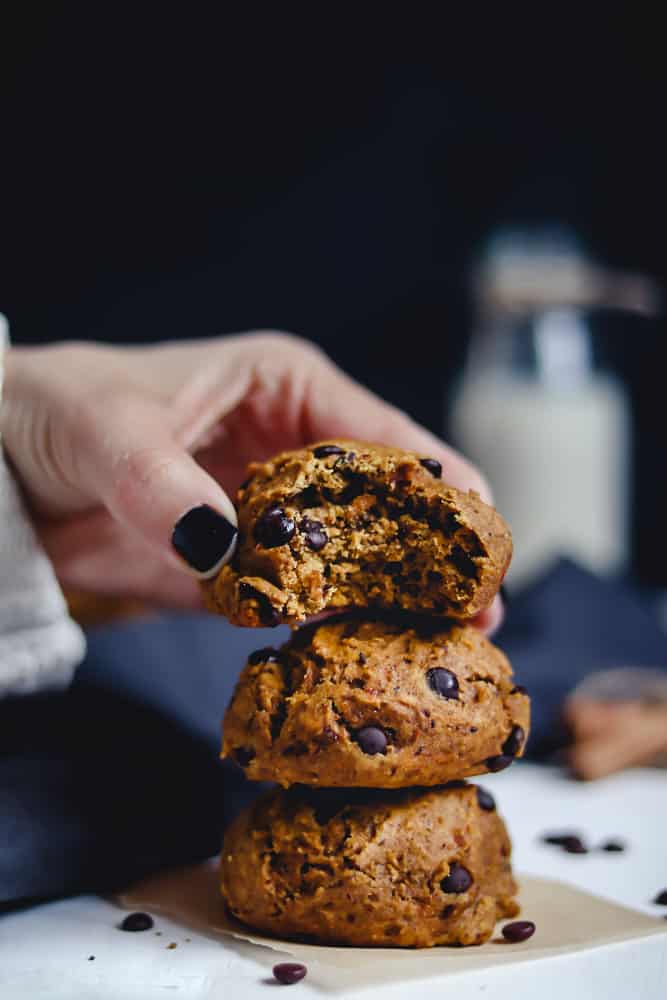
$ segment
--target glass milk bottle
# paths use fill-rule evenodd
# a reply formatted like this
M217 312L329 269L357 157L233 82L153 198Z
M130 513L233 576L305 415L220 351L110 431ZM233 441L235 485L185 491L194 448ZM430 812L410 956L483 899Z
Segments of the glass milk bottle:
M651 286L639 277L606 274L589 263L567 235L511 233L495 241L477 276L479 323L471 344L468 366L455 397L451 417L454 443L481 467L491 482L497 506L511 526L516 550L507 580L509 588L531 581L559 556L567 556L593 571L606 575L624 569L628 556L628 519L630 418L624 385L596 361L591 321L597 306L643 311L652 309Z

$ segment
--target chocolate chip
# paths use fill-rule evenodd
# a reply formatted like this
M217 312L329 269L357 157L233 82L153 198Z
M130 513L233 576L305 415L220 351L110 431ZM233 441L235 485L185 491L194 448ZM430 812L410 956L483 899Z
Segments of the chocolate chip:
M425 458L420 460L420 465L430 472L432 476L438 479L442 477L442 466L440 462L431 458Z
M550 845L561 846L566 842L573 839L577 839L578 835L571 832L565 832L563 833L545 834L540 837L541 841Z
M326 444L318 447L313 450L313 454L315 458L324 458L333 455L341 455L345 454L345 449L333 444Z
M149 914L142 912L133 912L125 917L120 926L120 930L131 932L137 932L149 930L155 925L153 919Z
M337 458L333 465L333 470L341 474L349 476L352 472L350 467L356 458L356 452L351 451L343 456Z
M576 854L584 854L588 853L588 849L584 844L580 837L576 836L570 836L562 838L561 845L567 853Z
M502 935L508 942L515 943L523 942L528 939L534 934L536 927L532 921L516 921L505 925L502 929Z
M359 730L356 735L357 741L362 751L369 755L374 755L379 753L385 754L387 746L387 738L383 730L375 726L366 726Z
M274 966L272 971L275 979L280 983L284 985L291 985L303 980L307 973L307 967L299 963L281 963Z
M242 491L246 490L249 485L254 477L250 476L244 480L240 485L238 488L239 492Z
M441 697L448 699L458 699L459 695L459 687L458 680L455 674L448 670L443 668L434 668L427 671L427 680L430 687L433 691Z
M306 517L302 519L299 525L300 532L305 535L306 542L311 549L318 551L324 547L328 541L328 536L325 531L321 522Z
M485 762L487 768L491 773L496 773L505 769L510 766L514 758L508 755L500 755L488 758Z
M274 627L281 624L280 614L275 610L266 596L258 591L249 584L242 582L239 586L239 598L241 601L254 599L258 605L258 611L261 624L267 627Z
M665 890L660 891L653 900L654 904L658 905L667 906L667 889L663 889Z
M514 725L502 748L503 754L514 757L521 749L525 740L525 733L522 727L518 725Z
M256 755L254 749L245 747L241 747L233 749L233 755L236 762L242 767L246 767L249 765Z
M457 862L453 862L450 866L449 873L440 883L443 892L447 893L460 894L465 892L469 889L473 882L472 876L466 868Z
M271 647L265 647L250 654L248 658L248 663L251 665L258 665L264 663L273 662L271 663L279 662L280 657L278 651Z
M441 914L442 919L447 919L454 911L455 907L454 904L449 904L445 906Z
M95 956L94 955L90 955L88 959L88 961L92 961L95 960Z
M626 846L623 842L615 840L610 840L601 844L600 849L610 853L621 853L626 850Z
M514 686L510 692L511 695L516 694L520 694L527 695L527 688L522 685Z
M296 526L294 520L290 517L279 507L271 507L261 515L255 525L254 537L257 542L267 549L284 545L288 543L296 532Z
M495 801L492 795L485 789L477 785L476 790L478 803L480 808L486 811L494 811L496 807Z
M266 602L260 604L260 616L262 625L266 627L275 627L281 624L281 618L279 613L275 610L267 599Z

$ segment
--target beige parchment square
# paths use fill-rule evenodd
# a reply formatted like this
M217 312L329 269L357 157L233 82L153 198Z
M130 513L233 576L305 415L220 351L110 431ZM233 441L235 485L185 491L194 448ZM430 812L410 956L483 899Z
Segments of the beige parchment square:
M115 898L123 908L145 910L162 915L210 936L229 940L237 939L289 955L308 966L310 982L330 992L391 982L458 975L492 968L496 966L540 960L579 952L662 933L667 947L667 927L663 921L605 900L557 881L531 877L520 878L521 919L534 920L537 930L533 937L520 944L507 944L500 935L500 924L495 937L484 945L472 947L440 947L419 950L335 947L296 943L257 933L230 918L225 912L219 892L217 862L212 862L160 874L143 881Z

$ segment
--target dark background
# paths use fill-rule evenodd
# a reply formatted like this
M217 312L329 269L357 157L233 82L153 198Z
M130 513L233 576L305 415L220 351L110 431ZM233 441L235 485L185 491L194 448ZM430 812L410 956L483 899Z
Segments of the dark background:
M316 340L345 368L440 433L444 393L463 360L470 324L469 270L484 239L501 224L563 223L572 227L592 254L610 265L639 270L667 285L664 116L666 71L661 32L646 14L624 10L586 23L554 6L516 24L476 7L465 20L434 20L402 4L400 17L377 5L245 5L243 13L197 5L85 4L18 5L0 15L0 302L18 343L74 338L134 341L202 336L261 327L288 329ZM667 549L661 527L667 496L664 470L662 343L666 325L660 320L614 338L614 360L631 388L636 426L634 571L644 583L667 584Z

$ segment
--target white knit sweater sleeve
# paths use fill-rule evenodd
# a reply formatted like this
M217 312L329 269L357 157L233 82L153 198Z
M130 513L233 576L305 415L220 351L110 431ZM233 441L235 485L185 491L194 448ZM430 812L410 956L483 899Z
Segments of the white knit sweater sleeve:
M0 447L0 696L28 694L40 690L64 687L70 682L75 668L85 655L85 641L82 631L69 617L64 599L50 563L39 545ZM0 313L0 405L2 400L3 355L8 341L7 322Z

